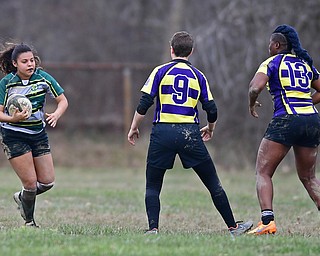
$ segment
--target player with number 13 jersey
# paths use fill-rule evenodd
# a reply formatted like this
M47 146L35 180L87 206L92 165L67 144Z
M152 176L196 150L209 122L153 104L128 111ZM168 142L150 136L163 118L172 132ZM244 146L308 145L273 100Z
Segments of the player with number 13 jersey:
M256 162L256 189L261 211L261 222L248 234L263 235L277 232L273 207L273 183L272 179L277 168L292 147L297 173L300 180L319 210L320 210L320 182L316 177L316 167L318 148L320 141L320 118L315 105L320 102L320 84L319 73L313 65L313 60L306 50L302 48L297 31L286 23L278 26L271 35L269 42L269 51L270 57L261 64L249 85L249 113L256 118L260 117L255 108L262 105L257 101L259 95L266 86L273 99L274 110L273 117L268 126L259 146ZM314 91L311 95L311 87Z
M312 101L311 94L311 81L319 79L319 74L315 67L311 67L303 60L290 53L283 52L285 53L278 54L269 58L261 64L257 71L263 73L269 77L269 81L267 87L273 98L274 104L274 116L279 116L285 114L313 114L318 112Z

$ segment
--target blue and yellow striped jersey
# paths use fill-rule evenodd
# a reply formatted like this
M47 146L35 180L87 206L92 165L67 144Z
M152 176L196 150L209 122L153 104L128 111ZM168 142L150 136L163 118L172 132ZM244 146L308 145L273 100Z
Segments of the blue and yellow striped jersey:
M16 73L11 73L2 78L0 82L0 105L6 106L6 102L8 98L11 94L23 94L31 101L32 105L32 115L26 120L16 123L1 123L2 127L13 130L28 133L37 133L43 130L44 125L45 127L44 114L44 110L46 99L47 93L52 99L62 94L64 91L63 89L53 77L41 69L36 69L28 81L27 80L25 85L20 78ZM8 114L8 111L5 107L5 113Z
M148 94L153 98L157 97L153 123L199 123L199 120L197 106L198 101L203 103L213 99L212 93L210 91L209 85L204 74L194 67L188 61L181 59L174 59L173 61L159 66L154 69L148 78L141 91Z
M312 102L311 95L311 82L319 78L319 72L313 67L311 68L306 62L292 54L278 54L267 59L261 64L256 73L261 72L265 74L269 77L269 81L267 87L273 99L274 105L274 116L277 116L285 114L309 114L318 113Z

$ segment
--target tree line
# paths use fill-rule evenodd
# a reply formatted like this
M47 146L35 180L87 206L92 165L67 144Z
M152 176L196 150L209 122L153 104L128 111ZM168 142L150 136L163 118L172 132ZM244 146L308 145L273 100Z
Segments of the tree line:
M93 0L89 1L71 0L1 0L2 20L0 24L0 42L11 40L25 42L35 47L43 62L44 68L54 75L65 89L71 105L62 124L63 129L72 130L78 127L88 129L100 129L111 132L113 127L125 127L122 117L124 109L123 94L123 69L114 67L136 65L141 68L131 69L132 97L132 114L140 96L139 90L154 66L169 60L169 39L176 30L187 30L195 37L195 51L190 61L205 73L208 79L218 107L218 121L215 138L212 142L216 158L238 165L253 161L261 138L272 115L272 100L266 91L260 97L263 106L259 111L260 117L257 121L248 114L247 92L249 82L261 62L268 57L268 44L271 33L277 25L286 23L295 27L299 33L302 45L313 56L315 67L320 65L318 54L320 50L318 15L320 11L320 2L313 0L306 1L296 0L281 1L237 0L228 1L222 0L202 0L201 2L192 0L136 0L132 1L120 0ZM96 68L89 63L104 65L108 64L111 68ZM82 67L72 68L62 64L72 64L83 63ZM51 63L61 63L61 68L49 64ZM145 127L151 126L149 122L144 122ZM151 121L152 117L151 110L149 114Z

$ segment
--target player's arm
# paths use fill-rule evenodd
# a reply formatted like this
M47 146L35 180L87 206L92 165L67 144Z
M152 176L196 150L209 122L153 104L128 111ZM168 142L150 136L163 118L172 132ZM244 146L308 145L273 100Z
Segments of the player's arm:
M265 87L269 80L269 77L265 74L261 72L257 72L251 81L249 85L249 90L248 94L249 100L249 111L251 114L253 116L257 118L258 118L258 115L256 111L256 107L261 105L257 100L258 97L261 92Z
M312 103L315 105L319 103L320 101L320 77L316 80L312 81L311 87L314 89L315 89L315 91L312 95L311 98L312 96Z
M68 106L68 101L64 94L63 93L56 97L55 99L57 103L57 107L55 111L52 113L46 113L47 118L46 119L46 120L50 126L55 127L59 118L63 115L66 110Z
M7 83L8 83L7 79L8 75L0 80L0 122L13 123L20 122L18 121L26 120L28 117L28 111L25 109L22 111L21 112L17 109L14 111L12 116L8 115L5 113L4 112L5 108L4 104L5 106L6 87Z
M206 110L207 116L207 125L200 130L201 132L202 137L203 141L206 141L210 140L213 136L213 132L215 128L217 117L217 108L215 103L214 100L209 100L211 101L204 102L202 103L202 107L205 112Z
M140 114L136 111L133 118L130 128L129 132L128 133L128 140L130 144L134 146L135 144L135 137L138 138L139 138L139 127L141 123L144 118L145 115L142 115Z
M128 140L131 145L135 145L135 141L134 137L139 138L139 127L142 122L143 119L148 110L153 104L153 97L146 93L143 93L138 106L136 110L131 124L130 129L128 133Z
M26 120L28 117L28 113L27 109L22 110L24 111L19 111L18 107L13 114L12 116L8 115L4 113L4 106L2 105L0 105L0 122L13 123L20 122L18 121Z

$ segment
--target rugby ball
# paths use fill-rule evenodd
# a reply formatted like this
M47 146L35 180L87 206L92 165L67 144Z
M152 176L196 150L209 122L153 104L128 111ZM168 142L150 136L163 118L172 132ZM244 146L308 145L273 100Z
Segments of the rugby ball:
M28 118L31 116L32 112L32 106L31 102L25 95L17 94L13 94L8 98L7 102L6 107L10 116L12 116L15 110L18 109L20 112L24 110L25 109L27 109L28 114Z

